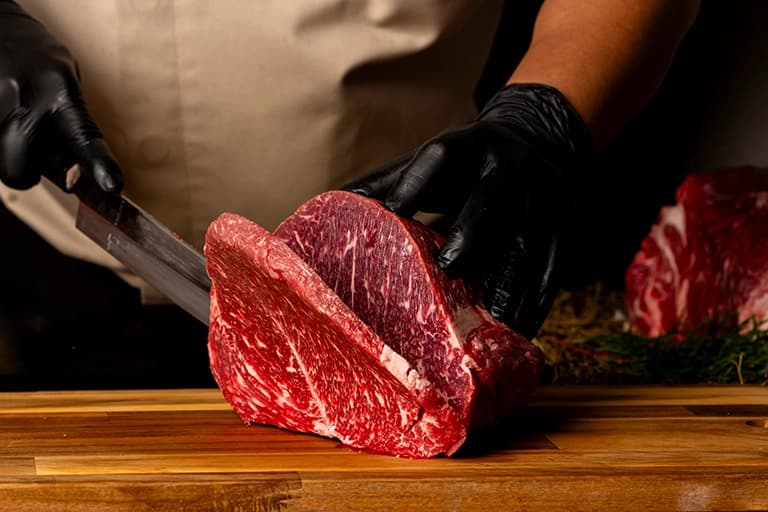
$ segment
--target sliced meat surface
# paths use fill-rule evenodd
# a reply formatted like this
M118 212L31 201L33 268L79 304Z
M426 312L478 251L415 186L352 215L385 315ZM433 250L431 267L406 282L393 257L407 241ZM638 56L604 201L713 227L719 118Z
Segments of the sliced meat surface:
M207 266L212 282L209 352L212 372L225 398L245 422L266 424L336 438L347 445L372 451L412 457L425 457L454 452L464 441L466 432L457 415L447 408L426 410L413 391L427 384L410 365L381 341L325 284L312 269L279 240L256 224L236 215L224 214L210 226L206 239Z
M493 423L522 407L538 381L543 362L540 351L535 346L490 315L460 279L449 280L438 266L434 256L443 241L437 233L420 223L397 216L372 200L349 192L333 191L319 195L307 202L277 228L275 233L318 273L343 301L395 351L409 361L448 404L458 412L471 430Z

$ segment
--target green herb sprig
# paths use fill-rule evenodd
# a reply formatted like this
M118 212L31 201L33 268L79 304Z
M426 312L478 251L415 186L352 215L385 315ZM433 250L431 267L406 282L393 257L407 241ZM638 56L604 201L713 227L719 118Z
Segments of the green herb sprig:
M768 385L768 320L761 322L751 319L739 324L723 321L711 321L685 330L675 331L656 337L643 336L630 331L623 308L621 293L605 293L599 285L579 295L567 291L559 297L547 322L534 342L543 350L547 358L546 380L553 383L625 383L674 384L713 383L754 384Z

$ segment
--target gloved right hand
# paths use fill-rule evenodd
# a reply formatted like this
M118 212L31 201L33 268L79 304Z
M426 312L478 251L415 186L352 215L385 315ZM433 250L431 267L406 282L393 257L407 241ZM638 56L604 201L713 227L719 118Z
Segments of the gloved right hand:
M38 183L42 175L61 176L75 164L79 164L82 174L91 177L104 191L119 192L123 185L122 171L87 110L80 90L77 66L68 49L58 41L38 22L31 17L13 1L0 0L0 180L8 186L17 189L27 189Z

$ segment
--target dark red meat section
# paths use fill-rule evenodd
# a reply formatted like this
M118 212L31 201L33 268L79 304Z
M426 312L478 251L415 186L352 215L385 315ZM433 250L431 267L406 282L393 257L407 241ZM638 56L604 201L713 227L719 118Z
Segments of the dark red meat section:
M459 279L449 280L436 264L434 256L441 243L440 236L422 224L399 217L372 200L346 192L328 192L308 201L278 227L275 233L312 267L353 311L398 353L407 359L437 390L437 394L459 413L470 429L493 423L524 405L538 379L542 363L541 354L535 346L492 317Z

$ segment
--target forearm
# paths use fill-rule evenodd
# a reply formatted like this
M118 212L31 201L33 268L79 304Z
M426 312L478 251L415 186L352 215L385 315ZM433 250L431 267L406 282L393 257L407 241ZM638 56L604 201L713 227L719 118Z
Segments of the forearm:
M538 15L530 48L510 79L508 83L544 83L555 87L566 96L587 124L596 147L601 147L644 107L663 80L679 44L695 18L699 4L697 0L545 0Z

